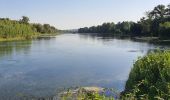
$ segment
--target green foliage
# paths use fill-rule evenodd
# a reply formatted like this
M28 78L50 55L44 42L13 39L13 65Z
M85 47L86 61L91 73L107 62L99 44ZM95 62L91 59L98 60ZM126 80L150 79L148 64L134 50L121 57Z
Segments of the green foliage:
M149 13L153 19L161 19L166 18L164 17L168 14L167 9L169 9L164 6L166 5L159 5L157 6Z
M168 37L166 36L170 37L170 20L169 22L161 23L159 27L159 31L161 35L161 37L166 38L164 37Z
M98 94L100 93L89 92L85 92L81 93L83 92L76 94L76 96L70 92L69 92L60 99L62 100L116 100L112 97L107 97L103 95Z
M26 39L30 39L42 33L48 33L46 34L52 33L56 33L57 31L57 29L55 27L51 26L48 24L40 25L42 24L30 24L29 22L29 18L25 16L23 16L21 20L17 21L18 20L11 20L8 18L0 18L0 40L11 40Z
M166 33L170 30L169 29L167 30L165 29L164 31L164 25L160 25L161 23L170 22L170 5L167 6L163 5L158 5L152 10L146 13L146 17L142 17L141 20L136 23L137 22L126 22L128 21L119 22L116 24L109 23L105 23L101 25L89 27L81 28L77 31L80 33L99 33L103 35L106 35L104 34L109 33L126 36L126 35L131 36L149 36L160 37L165 36L169 38L170 36L170 35Z
M127 97L130 95L130 97L133 97L137 99L138 100L161 100L157 98L161 98L167 100L170 98L170 51L162 51L164 52L159 51L155 53L151 53L146 56L142 58L139 58L134 65L129 76L129 78L126 84L125 90L122 97L124 96ZM146 99L141 99L144 98Z
M26 16L22 16L22 20L21 18L20 22L25 24L29 24L29 18Z
M19 21L8 20L4 19L6 20L0 20L0 38L9 38L22 37L26 39L32 38L36 33L33 29L34 28L30 25L22 23L17 22Z
M99 88L95 88L91 89L93 88L89 89L86 89L82 87L83 88L79 88L73 89L74 90L68 89L67 91L59 93L58 97L60 97L57 99L62 100L117 100L119 95L114 89L103 89L102 91L96 90ZM105 95L109 92L109 93L113 93L115 95L111 95L111 94L108 96ZM117 97L114 97L115 96Z
M77 31L80 33L100 33L104 34L109 33L113 33L117 34L115 33L119 34L124 33L126 35L128 35L130 32L131 28L134 23L132 22L124 22L120 23L120 22L116 24L112 23L103 23L103 24L96 27L94 26L87 28L89 27L81 28Z
M151 35L151 36L153 35L149 33L151 33L151 23L152 23L151 19L147 19L144 17L142 18L141 19L139 23L141 27L141 33L140 31L141 34L146 36Z
M51 26L48 24L40 25L42 24L33 24L33 26L36 30L38 32L43 34L46 33L55 33L59 31L53 26Z

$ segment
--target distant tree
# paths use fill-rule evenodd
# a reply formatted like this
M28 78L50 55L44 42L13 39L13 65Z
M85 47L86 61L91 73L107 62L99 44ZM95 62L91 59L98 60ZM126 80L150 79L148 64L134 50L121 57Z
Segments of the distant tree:
M28 39L33 37L33 35L34 37L36 33L33 29L33 28L30 24L20 23L20 22L15 20L11 20L8 18L1 18L0 21L0 38L23 38Z
M122 22L121 25L121 31L125 34L127 35L130 31L131 23L129 22Z
M23 17L21 20L17 21L18 20L11 20L8 18L0 18L0 38L5 38L3 39L12 38L16 38L29 39L34 37L38 35L37 33L56 33L57 31L57 29L55 27L51 26L48 24L43 25L39 24L29 24L29 18L24 16Z
M143 36L142 31L142 25L139 23L136 23L132 24L130 31L131 29L131 36Z
M22 16L22 19L20 21L21 23L28 24L29 22L29 18L26 16Z
M104 33L109 33L110 25L110 23L103 23L101 28L101 32Z
M154 36L158 37L162 36L165 32L163 32L165 29L166 24L167 26L167 22L170 22L170 4L166 6L164 5L159 5L155 7L154 8L153 10L149 11L146 12L146 17L142 17L141 20L136 23L134 22L122 21L124 22L118 22L117 24L111 23L103 23L102 25L94 26L87 28L89 27L81 28L78 31L78 32L83 33L99 33L103 35L103 34L108 33L122 35L140 36ZM167 30L166 31L167 33Z
M115 23L111 22L113 23L110 23L109 32L110 33L115 33L116 26Z
M33 24L33 26L36 30L37 32L44 33L44 29L43 25L39 24Z
M170 36L170 22L164 22L166 23L161 23L159 27L160 36L163 38L169 38Z
M49 24L44 24L43 27L44 25L44 29L46 33L51 33L51 29L49 28L51 28Z
M0 20L8 20L9 21L11 19L7 18L0 18Z
M150 15L154 17L152 18L160 19L158 18L163 19L164 18L167 12L166 9L165 5L159 5L157 6L153 9L154 10L150 12Z
M150 36L148 35L152 36L154 34L150 34L153 33L151 31L151 27L152 21L149 17L147 20L144 16L143 19L142 17L139 23L141 26L141 33L144 35Z

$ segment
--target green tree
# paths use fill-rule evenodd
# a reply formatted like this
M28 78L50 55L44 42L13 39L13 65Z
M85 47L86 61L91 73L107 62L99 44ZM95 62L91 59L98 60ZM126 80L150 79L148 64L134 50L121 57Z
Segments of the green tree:
M157 6L153 9L154 10L150 12L150 14L152 17L153 18L159 19L163 19L167 13L165 5L159 5Z
M115 23L111 22L113 23L110 23L110 26L108 31L109 33L113 33L114 35L116 27Z
M20 39L29 39L34 37L40 34L41 33L56 33L58 31L55 27L51 26L48 24L43 25L39 24L29 24L29 18L24 16L23 17L20 21L15 20L11 20L8 18L0 18L0 38L3 39L13 38Z
M36 30L37 32L44 33L44 29L43 25L39 24L33 24L33 26Z
M147 20L144 16L143 18L141 18L140 22L139 22L141 26L142 30L143 31L141 31L143 35L148 36L152 36L154 35L150 33L153 33L151 31L151 27L152 21L149 17Z
M22 20L21 18L20 22L25 24L29 24L29 18L26 16L22 16Z
M162 38L169 38L170 36L170 22L164 22L166 23L161 23L159 27L159 31L161 35Z
M152 10L148 12L146 12L146 17L141 18L141 20L136 23L134 22L122 21L124 22L118 22L117 24L111 23L103 23L102 25L94 26L87 28L89 27L81 28L78 31L78 32L83 33L100 33L101 35L105 35L107 33L122 35L139 36L149 36L162 37L165 32L163 32L163 25L160 25L161 23L170 22L170 5L167 6L163 5L158 5Z

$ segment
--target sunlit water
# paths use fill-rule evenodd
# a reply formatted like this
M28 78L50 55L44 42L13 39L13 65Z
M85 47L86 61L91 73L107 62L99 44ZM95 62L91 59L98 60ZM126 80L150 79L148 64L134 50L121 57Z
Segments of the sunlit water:
M53 38L45 38L29 41L5 42L0 42L0 98L12 98L16 96L26 95L39 96L50 96L55 94L58 90L62 88L66 88L78 86L96 86L108 88L116 88L119 92L123 90L130 71L132 67L133 63L138 57L146 54L149 50L160 47L165 47L163 46L158 46L145 43L134 42L130 40L126 39L123 40L110 38L104 38L86 35L70 34L63 34L57 36Z

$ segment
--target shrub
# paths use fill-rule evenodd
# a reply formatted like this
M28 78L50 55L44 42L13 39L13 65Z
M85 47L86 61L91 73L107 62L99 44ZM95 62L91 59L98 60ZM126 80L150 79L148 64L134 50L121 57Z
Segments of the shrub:
M28 24L19 23L18 21L8 20L0 20L0 31L1 29L0 34L0 38L12 38L21 37L29 39L30 38L36 34L36 32L34 31L32 26Z
M169 97L170 99L170 51L159 51L155 53L153 53L153 52L142 58L139 58L134 65L130 73L129 78L127 81L124 93L123 92L122 98L123 96L127 97L129 95L136 98L137 99L141 100L143 98L148 98L149 100L162 99L168 100Z

